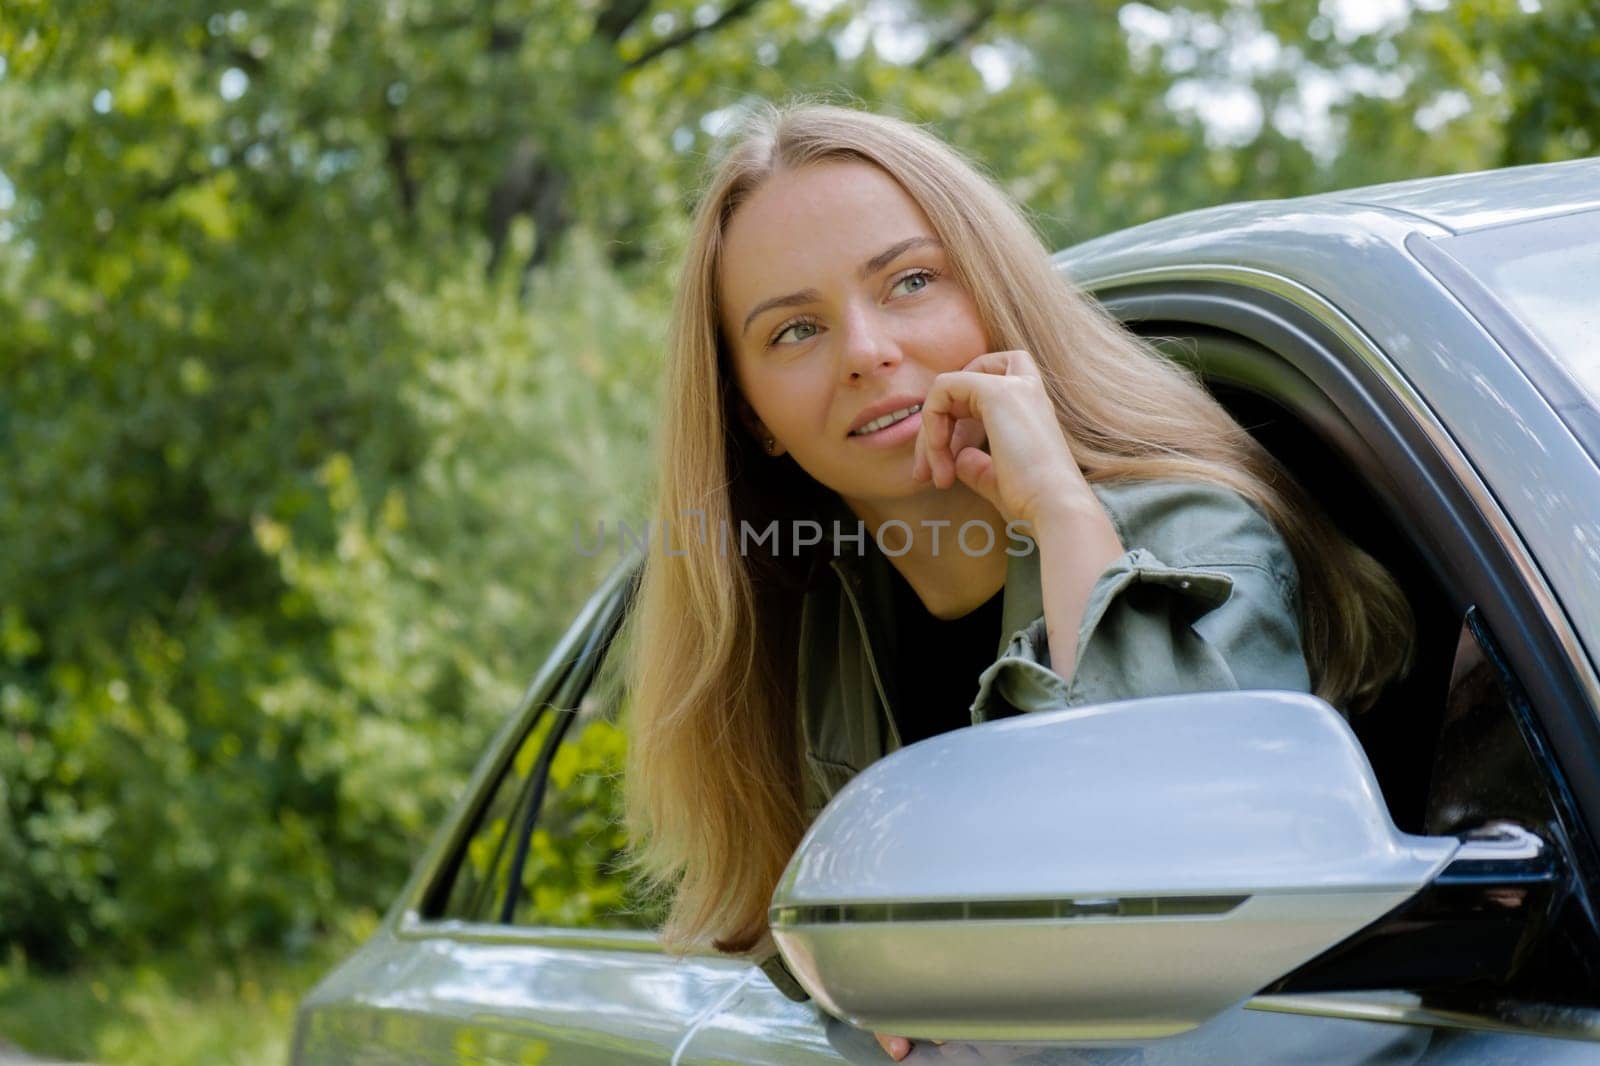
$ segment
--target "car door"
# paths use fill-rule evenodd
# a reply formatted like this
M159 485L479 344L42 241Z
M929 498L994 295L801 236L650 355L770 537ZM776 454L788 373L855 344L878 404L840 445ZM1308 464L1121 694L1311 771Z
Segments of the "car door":
M1113 1048L919 1045L909 1061L1078 1063L1301 1062L1600 1062L1600 986L1593 961L1600 957L1592 900L1597 884L1590 823L1581 799L1589 757L1583 725L1597 710L1585 697L1587 663L1570 657L1574 641L1496 497L1425 399L1409 393L1380 346L1359 350L1339 308L1321 307L1305 287L1258 274L1214 277L1168 270L1160 284L1125 276L1120 291L1101 293L1113 309L1169 343L1175 355L1192 363L1219 397L1317 495L1337 521L1397 576L1417 612L1418 668L1355 727L1372 759L1396 825L1417 833L1455 833L1503 819L1529 827L1557 849L1571 892L1536 934L1506 946L1502 972L1450 987L1416 990L1430 963L1352 943L1297 988L1293 979L1179 1037ZM681 1062L883 1062L874 1042L806 1004L793 1004L756 973L718 1014L697 1026ZM1484 951L1475 915L1452 927L1440 919L1437 944ZM1427 327L1459 344L1479 344L1484 361L1505 358L1468 320L1458 321L1459 339L1432 317ZM1497 439L1518 428L1494 424L1495 411L1456 411L1460 422ZM1594 479L1562 488L1600 494ZM1553 737L1577 746L1558 759Z
M677 959L663 952L653 932L658 907L635 894L620 864L622 845L618 783L625 743L619 627L631 593L631 562L617 570L588 604L534 684L524 706L487 755L458 813L419 869L381 932L316 988L302 1008L294 1060L298 1063L652 1063L669 1062L693 1023L743 980L745 967L723 959Z

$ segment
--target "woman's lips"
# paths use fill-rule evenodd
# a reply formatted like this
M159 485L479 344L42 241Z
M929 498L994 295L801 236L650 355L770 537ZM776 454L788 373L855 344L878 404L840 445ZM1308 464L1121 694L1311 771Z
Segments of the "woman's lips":
M850 442L873 448L890 448L899 446L915 439L920 428L922 412L918 411L890 426L871 433L859 435L851 435L847 437Z

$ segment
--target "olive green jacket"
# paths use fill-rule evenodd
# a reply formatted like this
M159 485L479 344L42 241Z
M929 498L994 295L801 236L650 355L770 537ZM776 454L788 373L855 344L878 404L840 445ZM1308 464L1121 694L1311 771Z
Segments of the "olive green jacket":
M1226 488L1195 481L1125 481L1091 484L1127 551L1097 578L1078 632L1076 666L1070 681L1054 673L1047 644L1037 548L1024 552L1012 541L994 662L975 679L970 711L973 724L1012 714L1163 694L1234 689L1311 689L1299 628L1297 570L1288 548L1268 519L1243 497ZM812 819L853 775L901 745L891 708L902 717L919 712L896 704L896 680L886 667L899 660L891 596L892 565L867 536L860 551L837 552L830 565L838 580L826 579L804 599L800 629L797 696L805 763L805 805ZM789 993L804 995L777 966L762 966Z
M1127 552L1098 577L1077 636L1076 668L1070 681L1053 672L1046 638L1037 547L1011 542L995 662L977 678L970 708L973 724L1015 713L1174 693L1255 688L1310 690L1300 637L1297 570L1289 550L1271 523L1242 496L1219 486L1193 481L1125 481L1090 485L1110 517ZM826 580L804 598L798 654L798 706L806 767L806 807L812 818L854 774L901 745L891 708L902 717L918 711L896 704L896 680L886 668L900 659L891 607L891 564L868 536L861 552L841 551L830 564L838 580Z

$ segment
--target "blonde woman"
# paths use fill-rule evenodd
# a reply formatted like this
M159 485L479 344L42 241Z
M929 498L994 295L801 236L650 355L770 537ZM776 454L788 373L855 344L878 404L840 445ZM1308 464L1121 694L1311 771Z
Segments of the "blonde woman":
M660 444L658 521L682 533L648 559L633 624L633 732L626 783L633 840L645 874L673 896L664 942L765 957L776 982L793 986L772 959L766 917L770 893L808 823L843 783L873 760L914 739L1003 715L1143 695L1237 687L1311 690L1341 709L1362 709L1408 663L1411 619L1402 595L1377 563L1343 538L1191 375L1130 334L1060 277L1018 208L968 161L928 132L887 116L802 104L754 114L715 168L695 216L677 295ZM880 1037L897 1060L910 1044Z

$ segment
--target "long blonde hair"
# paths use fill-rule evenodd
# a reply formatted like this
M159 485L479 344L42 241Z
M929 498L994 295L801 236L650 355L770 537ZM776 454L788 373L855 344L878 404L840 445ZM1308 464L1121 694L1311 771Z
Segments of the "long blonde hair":
M1026 349L1037 362L1069 444L1088 480L1182 478L1226 485L1255 503L1272 519L1293 552L1301 578L1303 644L1315 693L1336 706L1361 709L1409 665L1412 621L1404 595L1380 564L1340 534L1318 507L1187 371L1124 328L1052 269L1047 251L1012 200L956 150L914 124L835 106L800 104L754 112L712 173L693 220L676 297L661 426L657 522L680 527L697 510L711 530L815 512L820 489L789 460L766 458L738 422L727 352L720 338L716 281L725 225L740 204L777 171L843 158L874 164L896 180L925 213L997 350ZM679 549L649 553L631 626L633 723L625 786L630 831L641 875L674 898L661 938L676 951L711 942L719 951L744 952L766 945L768 898L805 828L796 706L795 628L805 576L782 561L719 548L717 536L683 537Z

